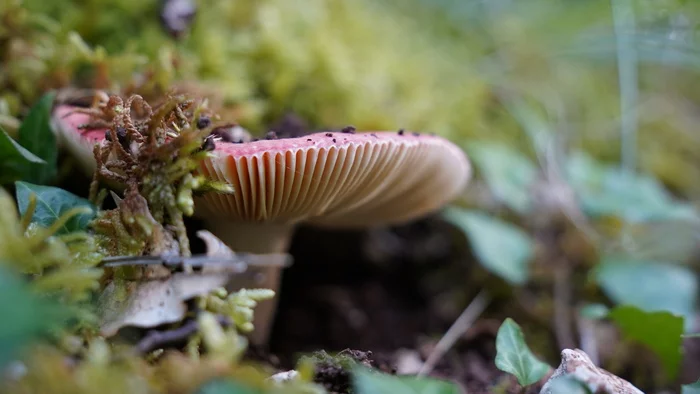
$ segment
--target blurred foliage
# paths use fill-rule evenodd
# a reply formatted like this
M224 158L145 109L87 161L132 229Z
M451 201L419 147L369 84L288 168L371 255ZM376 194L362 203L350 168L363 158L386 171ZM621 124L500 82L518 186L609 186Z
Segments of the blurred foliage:
M93 238L76 227L72 233L58 234L74 216L85 212L84 207L77 207L64 212L49 223L32 222L34 211L28 208L21 220L17 213L17 208L11 196L3 189L0 193L0 205L2 209L0 232L0 259L19 272L33 276L32 287L59 300L70 301L84 301L89 298L90 291L96 290L101 270L93 268L101 258ZM33 198L38 200L43 197L40 195Z
M695 272L699 218L693 202L700 200L700 141L694 131L698 118L697 74L700 58L697 44L700 3L688 1L573 2L569 0L498 1L456 0L312 1L282 0L197 1L197 13L188 32L176 40L160 25L161 1L111 0L11 0L0 3L0 127L0 181L7 184L18 180L41 184L53 179L54 145L36 143L48 136L40 118L47 100L30 109L45 92L62 86L94 87L155 98L171 87L208 98L214 111L260 134L289 112L299 116L315 129L353 125L361 130L406 128L439 133L462 145L472 158L479 178L448 218L463 230L480 264L521 291L550 286L564 267L591 279L588 283L575 282L580 276L566 278L576 302L616 306L620 318L612 318L627 334L645 327L629 322L669 312L667 337L655 345L670 376L676 372L677 319L696 315L697 279ZM61 287L60 273L86 275L79 293L93 285L91 236L66 237L84 228L66 222L66 211L43 197L64 194L18 182L18 204L24 213L32 203L35 217L20 219L8 196L3 198L0 257L22 272L39 277L33 286ZM239 341L216 328L201 342L222 345L218 356L234 360L242 352ZM86 363L56 379L84 373L86 384L105 384L104 363ZM234 319L249 316L248 304L219 296L215 310L231 312ZM634 28L616 32L616 5L629 5ZM44 351L35 362L40 373L59 358ZM108 373L141 380L126 363ZM650 334L629 336L648 345ZM636 153L622 167L623 151ZM530 352L522 342L510 351ZM47 215L46 206L56 206L56 215ZM31 204L28 189L37 193Z
M436 132L459 141L485 136L530 151L507 104L512 98L524 99L555 119L556 131L572 147L582 148L604 159L618 159L621 141L617 132L620 115L613 19L609 3L538 0L525 3L502 0L490 2L468 1L327 1L247 0L231 2L199 0L190 31L176 41L161 25L159 0L57 1L23 0L23 19L53 19L55 41L74 31L90 45L104 48L108 60L137 53L161 71L158 80L201 92L230 109L230 116L259 133L290 111L307 120L314 129L354 124L359 129L390 129L405 128ZM700 9L695 3L671 0L652 5L649 0L636 0L635 7L637 26L631 38L639 60L639 165L688 195L697 196L700 190L691 179L698 178L696 139L692 132L696 112L691 101L698 93L686 81L694 79L698 56L695 47L695 17ZM113 71L111 79L125 85L136 62L121 61L122 76ZM71 65L71 51L63 51L62 64ZM44 55L44 68L55 67Z
M56 174L58 151L55 140L55 136L50 127L49 119L54 98L54 93L47 93L36 103L30 108L29 112L21 124L18 131L18 143L42 159L46 163L36 164L31 164L28 170L28 174L24 178L25 180L36 183L46 183L51 182Z
M682 357L682 348L683 318L668 312L646 312L633 306L621 306L611 310L609 316L620 328L625 338L637 341L652 349L659 357L665 374L664 378L672 380L677 377Z
M21 277L7 268L7 264L3 261L0 266L0 299L7 300L0 303L0 313L6 321L0 328L0 368L4 369L19 356L23 355L26 346L37 337L50 331L55 330L57 325L62 325L60 317L62 313L51 300L44 299L31 291Z
M667 311L691 319L696 310L696 300L698 295L697 280L691 270L686 267L656 262L621 260L604 258L595 269L596 280L608 296L616 303L635 306L647 311ZM639 286L641 282L645 286Z
M516 285L521 285L527 282L529 275L528 265L534 254L533 241L529 235L516 226L489 216L481 212L469 211L454 207L446 211L446 218L459 227L467 234L474 251L485 268L502 277L509 282Z
M445 394L457 394L461 392L460 388L453 383L447 381L430 378L426 378L411 376L392 376L367 369L362 367L356 366L353 372L353 384L354 392L358 394L403 394L422 393Z
M700 393L700 380L696 382L691 384L683 385L682 388L681 394L695 394Z
M21 178L23 174L27 174L32 163L41 164L45 164L46 162L29 151L8 135L6 131L0 127L0 152L3 158L0 168L0 184L6 184Z

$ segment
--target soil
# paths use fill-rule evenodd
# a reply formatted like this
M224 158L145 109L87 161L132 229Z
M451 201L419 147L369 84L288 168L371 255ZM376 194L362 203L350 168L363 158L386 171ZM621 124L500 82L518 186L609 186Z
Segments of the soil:
M462 242L455 238L460 236L451 226L437 217L428 217L403 226L380 230L362 231L333 231L322 229L302 228L295 234L290 251L296 263L284 272L279 308L270 343L269 353L281 369L291 369L300 355L322 349L330 353L343 351L364 357L363 361L399 373L415 373L439 339L480 288L471 284L479 269ZM501 320L480 319L457 343L430 375L455 381L470 393L489 393L496 384L507 391L518 392L514 381L495 367L495 336ZM316 380L335 393L348 393L347 373L332 365L321 365ZM539 392L539 384L530 391Z

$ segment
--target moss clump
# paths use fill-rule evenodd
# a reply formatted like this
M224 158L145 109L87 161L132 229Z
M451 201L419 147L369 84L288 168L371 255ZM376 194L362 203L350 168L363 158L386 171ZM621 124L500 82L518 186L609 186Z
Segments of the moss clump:
M96 107L79 111L91 114L94 120L85 129L108 128L105 140L94 148L94 157L97 164L90 190L90 199L98 205L106 195L106 190L100 191L100 184L107 184L118 190L125 190L124 199L119 198L117 210L103 212L94 225L108 253L114 255L134 254L139 255L144 253L157 255L171 253L190 256L190 249L183 218L193 214L193 191L208 188L213 188L222 191L232 191L224 185L207 181L203 176L194 176L193 172L202 158L209 154L203 147L205 137L212 131L211 122L198 122L204 118L210 119L213 115L206 108L206 102L189 99L184 96L169 96L160 104L153 108L140 96L134 95L125 101L120 96L111 96L106 102L98 103Z

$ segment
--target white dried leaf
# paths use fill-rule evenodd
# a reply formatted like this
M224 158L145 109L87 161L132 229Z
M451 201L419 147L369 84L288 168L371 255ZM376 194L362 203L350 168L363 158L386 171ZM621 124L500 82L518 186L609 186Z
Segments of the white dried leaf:
M152 327L167 323L177 322L183 319L187 310L184 301L199 295L204 295L216 288L223 286L228 280L227 275L215 275L178 273L165 280L134 281L120 280L115 280L106 287L100 298L100 308L102 317L101 332L103 336L112 336L121 328L126 326L147 327Z

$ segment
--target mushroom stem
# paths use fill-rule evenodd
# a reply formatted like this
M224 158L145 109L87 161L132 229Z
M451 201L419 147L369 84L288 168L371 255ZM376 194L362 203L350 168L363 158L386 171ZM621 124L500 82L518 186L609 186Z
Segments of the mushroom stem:
M282 224L229 222L225 220L206 220L205 227L235 252L242 252L262 254L275 253L287 253L293 231L293 225ZM229 291L239 290L243 288L266 288L275 291L275 297L269 300L261 301L255 309L254 325L255 329L250 336L251 342L258 345L267 343L272 327L278 299L282 268L278 267L254 268L263 277L252 280L241 278L236 278L227 286Z
M241 252L262 254L275 253L286 253L290 243L293 230L293 226L286 224L274 224L266 222L237 222L233 223L224 219L220 220L212 220L210 219L206 221L205 227L220 239L235 252Z

